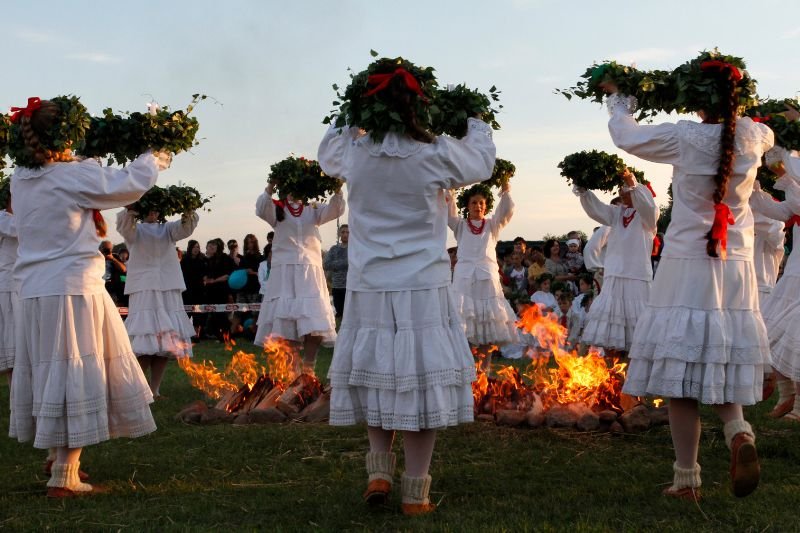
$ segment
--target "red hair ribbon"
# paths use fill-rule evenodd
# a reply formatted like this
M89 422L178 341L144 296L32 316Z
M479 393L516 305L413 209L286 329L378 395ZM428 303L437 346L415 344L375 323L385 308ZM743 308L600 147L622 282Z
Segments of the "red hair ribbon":
M278 207L283 208L285 207L285 203L281 200L272 199L273 204Z
M651 256L657 256L660 248L661 246L661 239L657 236L659 235L655 235L653 240L653 244L651 254Z
M645 184L646 188L647 188L655 199L656 195L650 183L648 182L646 183Z
M105 237L106 235L107 227L106 222L99 209L92 209L92 217L96 230L97 235L100 237Z
M387 88L392 79L397 76L403 77L406 87L419 96L423 101L428 102L428 100L423 93L418 81L412 74L402 67L398 67L393 73L379 74L375 74L369 75L367 81L368 85L376 85L362 96L366 97L371 96Z
M735 82L742 80L742 74L740 69L734 65L729 63L717 60L711 60L702 62L700 66L702 71L716 70L719 72L728 72L729 78Z
M786 221L785 226L787 229L790 228L795 225L800 225L800 216L796 215L794 215Z
M751 117L751 118L754 122L761 123L765 123L771 119L771 116L760 117L756 116L757 117Z
M27 106L23 108L19 107L11 107L10 111L12 114L10 118L12 123L17 123L22 116L30 118L33 112L41 107L41 99L38 97L29 97L28 100Z
M734 224L735 220L729 207L724 203L714 204L715 215L711 230L711 238L718 241L720 245L720 255L722 259L726 259L728 225Z

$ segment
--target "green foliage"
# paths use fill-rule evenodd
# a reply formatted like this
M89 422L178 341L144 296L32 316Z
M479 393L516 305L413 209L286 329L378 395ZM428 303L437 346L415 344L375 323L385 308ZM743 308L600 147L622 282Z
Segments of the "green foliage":
M77 96L68 95L55 97L49 100L59 107L58 118L49 130L40 134L39 139L42 146L49 150L56 152L62 152L69 148L77 150L81 147L90 124L90 117L86 109ZM25 144L21 130L20 122L8 125L8 153L15 165L32 168L37 168L41 165L34 159L33 153Z
M476 89L470 89L464 84L457 85L450 90L440 89L432 67L420 67L401 57L377 59L363 71L350 74L351 82L342 92L337 84L333 84L337 99L332 102L334 109L323 120L323 124L332 124L337 127L354 126L367 131L374 142L381 142L388 132L394 132L401 135L407 133L403 119L387 98L386 92L380 91L367 97L363 95L370 90L368 79L371 74L390 73L400 66L412 74L419 84L424 98L413 95L412 100L413 113L419 126L437 135L445 134L460 138L466 134L468 117L479 117L496 129L501 128L495 117L503 105L494 106L499 100L499 92L493 85L487 96ZM372 57L377 57L377 52L371 50Z
M648 183L642 172L626 165L622 159L615 155L596 150L576 152L567 156L557 165L561 170L560 174L567 178L567 182L571 185L590 190L599 190L609 192L622 185L622 175L628 167L640 183Z
M87 157L108 157L110 164L114 162L124 164L149 150L177 153L188 150L197 145L196 136L199 126L198 120L189 115L196 103L208 96L196 94L186 110L171 111L166 107L153 106L150 112L128 112L122 115L115 114L111 108L104 109L102 116L91 118L91 126L87 134L85 144L80 153Z
M317 161L300 157L290 156L270 166L269 180L274 184L279 197L283 198L291 194L294 199L305 202L316 200L322 200L341 189L342 181L325 174Z
M672 184L670 183L667 191L668 203L665 205L660 207L659 212L659 217L657 223L657 232L662 234L666 232L671 221L671 213L673 205L673 195Z
M483 182L487 185L501 189L507 184L514 175L516 171L515 165L509 161L501 158L496 158L496 160L492 175L489 179Z
M434 96L433 102L429 109L432 122L431 127L432 132L438 135L444 134L459 138L465 137L467 130L467 119L471 117L479 117L490 125L495 130L499 130L500 126L496 119L496 115L503 106L498 104L498 109L492 108L493 102L499 102L499 92L493 85L490 89L488 96L475 89L470 89L462 83L450 89L437 89Z
M0 172L0 209L7 209L9 204L10 196L10 177L5 175L3 172Z
M776 199L783 201L785 197L785 192L775 189L775 183L778 177L768 166L764 160L761 165L758 169L756 177L762 190L766 192Z
M159 215L159 221L164 222L166 218L178 214L190 213L202 208L208 211L204 206L208 204L214 196L203 198L197 189L184 185L173 185L166 187L152 186L131 208L137 213L136 218L140 220L144 219L150 211L156 211Z
M620 93L637 97L638 119L651 117L660 112L669 112L688 113L703 110L714 113L720 108L721 101L717 83L721 76L715 72L703 72L700 65L705 61L716 60L732 64L739 68L743 77L736 83L738 104L741 109L746 109L756 104L756 85L745 69L745 63L741 58L722 54L715 50L701 52L699 56L670 71L657 70L643 71L611 61L593 65L587 69L575 86L565 89L556 89L556 93L562 94L570 100L573 96L602 103L605 94L600 85L605 82L612 82L616 84Z
M800 121L788 120L782 113L786 111L788 106L796 109L800 109L800 102L796 99L787 99L781 100L767 99L760 101L758 105L749 109L747 114L764 123L772 129L774 133L776 144L788 150L800 150Z
M491 188L486 181L461 190L458 195L457 200L457 206L461 212L464 218L468 218L468 205L470 198L476 195L480 195L484 197L486 201L486 211L487 216L492 210L494 205L494 197Z
M545 242L551 239L561 242L565 242L571 238L569 234L573 232L569 232L567 233L558 235L554 234L546 234L540 238ZM578 230L577 232L579 235L580 239L584 242L588 241L588 237L585 232Z

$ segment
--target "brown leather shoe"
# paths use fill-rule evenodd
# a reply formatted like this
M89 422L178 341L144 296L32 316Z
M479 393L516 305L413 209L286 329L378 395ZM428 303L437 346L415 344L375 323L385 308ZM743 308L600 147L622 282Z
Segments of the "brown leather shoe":
M415 504L403 503L401 506L403 514L407 516L417 516L431 513L436 509L436 505L432 503L423 503Z
M743 497L748 495L756 489L759 483L760 477L760 466L753 437L746 433L738 433L733 438L731 445L731 463L730 470L733 494L737 497Z
M362 497L367 504L375 506L387 504L392 486L389 481L382 479L376 479L369 482L366 490Z
M774 418L780 418L792 411L794 404L795 398L794 394L784 401L778 404L769 412L767 416Z
M679 489L672 489L672 487L668 487L662 491L662 495L673 498L689 501L700 502L702 499L700 488L686 487Z
M46 460L43 467L44 474L51 477L52 466L54 462L53 460ZM81 482L85 482L89 480L90 476L85 472L79 469L79 478Z
M92 485L92 490L88 491L73 491L64 487L48 487L47 494L47 498L62 499L82 497L108 493L110 489L104 486L98 485Z

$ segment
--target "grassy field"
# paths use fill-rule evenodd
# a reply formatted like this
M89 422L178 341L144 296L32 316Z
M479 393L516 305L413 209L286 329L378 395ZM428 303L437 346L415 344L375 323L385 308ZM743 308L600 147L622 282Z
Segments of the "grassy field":
M440 505L435 514L409 519L399 513L399 493L386 508L368 509L359 500L365 484L363 455L368 445L363 427L333 428L326 425L291 424L258 426L193 426L174 421L175 412L203 394L190 388L177 365L171 364L162 391L168 398L152 405L159 430L146 438L108 442L85 449L81 462L93 479L111 487L111 494L68 501L52 501L45 498L45 478L41 472L43 451L0 437L0 530L52 530L205 531L212 530L329 531L360 530L445 531L800 531L796 506L800 500L800 426L768 419L765 415L775 401L749 409L747 415L756 429L763 470L762 485L751 497L739 500L729 494L728 455L720 425L711 412L705 412L701 451L705 500L699 505L666 499L659 494L671 477L672 453L668 427L657 427L644 434L617 436L548 429L526 430L502 428L483 423L470 424L440 432L431 473L434 479L431 498ZM195 355L223 364L229 355L219 344L206 342L196 346ZM8 387L0 384L0 429L8 433ZM316 371L324 376L331 354L324 350Z

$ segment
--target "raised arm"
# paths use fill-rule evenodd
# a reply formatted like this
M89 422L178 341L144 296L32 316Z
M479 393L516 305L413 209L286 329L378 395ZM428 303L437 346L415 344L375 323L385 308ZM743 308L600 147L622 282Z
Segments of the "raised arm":
M578 188L574 192L579 196L581 205L589 217L603 225L610 226L614 224L616 213L619 208L602 202L592 191Z
M496 235L499 231L509 223L514 213L514 206L515 206L510 194L510 190L506 186L500 193L500 199L496 210L492 220L493 230Z
M181 219L177 221L172 221L167 223L167 233L172 241L175 242L182 240L191 236L193 232L196 228L199 220L199 215L195 212L181 214Z
M338 128L331 125L325 134L319 146L317 158L322 169L327 175L346 180L346 157L347 149L360 134L359 128L352 127Z
M652 194L648 188L642 184L634 183L633 187L628 189L630 193L632 203L640 219L642 225L646 231L655 234L657 229L657 222L659 214L658 210L653 198Z
M0 237L6 237L17 238L17 229L14 215L5 210L0 210Z
M770 195L759 188L756 188L751 195L749 201L749 205L754 212L774 220L785 221L793 216L793 212L790 206L785 202L776 202Z
M448 210L448 226L455 234L462 219L463 218L459 216L456 203L457 201L454 193L451 189L444 192Z
M608 127L614 144L629 153L646 160L660 163L673 164L677 163L679 159L679 143L676 124L667 123L656 125L641 125L637 123L632 114L635 109L635 98L615 93L607 97L606 102L610 116Z
M272 200L272 188L269 184L267 188L258 198L256 204L256 215L266 221L270 226L275 227L277 223L275 208L275 206Z
M439 184L444 189L451 189L473 184L488 179L492 174L494 167L496 155L496 150L492 137L492 130L489 124L475 118L468 118L468 133L461 139L455 139L445 136L436 137L436 148L443 170Z
M329 201L316 210L316 225L322 225L336 219L344 214L346 203L342 192L340 190L334 194Z
M116 228L118 232L128 244L134 243L136 240L136 234L137 222L135 218L136 214L134 211L127 209L123 209L117 213L116 220Z
M157 179L159 170L156 158L152 153L148 152L140 156L124 168L102 167L91 158L78 163L80 170L76 177L75 189L78 195L78 206L87 209L109 209L123 206L136 202L149 189L154 185Z

